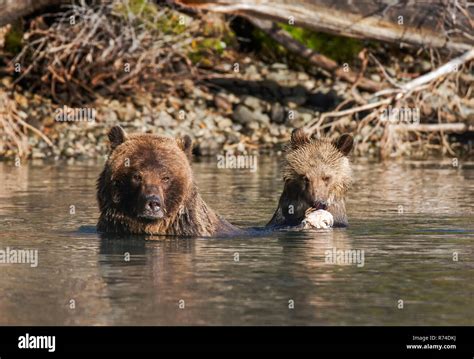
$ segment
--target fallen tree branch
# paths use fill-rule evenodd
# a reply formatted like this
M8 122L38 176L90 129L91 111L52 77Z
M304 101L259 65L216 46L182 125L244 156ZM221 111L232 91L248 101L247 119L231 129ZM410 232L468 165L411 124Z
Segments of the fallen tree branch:
M443 123L441 124L403 124L391 125L394 130L399 131L424 132L437 132L441 131L451 133L455 133L474 132L474 125L468 125L464 123Z
M449 51L464 52L472 48L473 39L469 35L472 31L471 21L472 9L466 4L459 10L460 6L454 8L447 6L445 1L415 2L372 1L339 1L333 2L322 0L295 0L291 1L283 0L266 1L244 0L175 0L186 6L201 8L217 12L232 13L244 16L251 16L274 21L287 22L291 18L295 25L319 31L351 37L377 40L400 44L407 44L417 47L443 48ZM398 20L403 18L402 25Z
M323 123L326 118L333 117L340 117L371 109L375 109L382 106L387 106L394 101L397 101L411 93L425 89L428 84L433 81L456 70L463 64L468 62L474 58L474 49L471 50L460 56L451 60L437 69L430 72L402 85L397 88L387 89L375 94L372 98L372 103L370 100L368 104L341 111L330 112L324 113L316 120L307 125L307 129L311 133L318 129ZM382 95L392 95L383 100L375 101L375 100Z
M368 110L377 108L381 106L388 105L392 102L392 98L388 98L386 99L364 105L341 111L327 112L322 114L319 118L311 123L307 128L310 133L314 132L317 129L321 126L326 118L340 117L360 112Z
M17 122L26 129L30 130L31 131L41 138L46 143L51 147L55 147L54 146L50 139L38 129L32 126L21 119L19 115L14 115L13 117L16 122Z
M474 58L474 48L462 55L448 62L442 66L437 69L419 77L401 86L401 89L406 92L411 91L420 86L424 84L428 83L449 73L457 71L460 66L466 63Z
M284 30L276 26L272 21L259 19L248 15L247 17L251 23L260 29L291 52L305 59L310 63L333 73L337 77L352 84L357 84L358 87L373 92L380 91L384 86L380 83L375 82L363 77L359 78L359 75L351 71L346 71L333 60L308 48L293 38Z
M49 147L55 147L48 137L38 129L28 123L21 118L22 117L16 106L16 102L10 98L8 94L0 89L0 141L1 147L5 147L15 149L19 157L22 157L29 154L30 150L28 139L28 131L32 132L44 141Z
M0 0L0 27L12 22L19 18L30 14L38 10L54 5L58 5L62 3L66 3L71 1L65 0Z
M474 126L459 122L457 118L449 115L454 111L452 107L443 115L445 123L441 123L442 112L438 107L438 124L403 123L407 120L404 116L403 108L408 109L408 113L412 116L412 111L418 111L422 105L423 97L419 95L426 90L436 94L436 90L445 80L445 76L455 72L463 65L474 59L474 48L462 55L449 61L438 68L430 72L404 84L399 84L393 80L398 86L394 88L382 90L372 96L367 104L347 109L323 113L316 119L305 126L309 132L318 134L329 127L333 130L348 120L346 116L365 111L372 110L358 122L356 133L362 133L362 128L372 121L376 121L375 126L363 135L361 143L364 144L381 126L383 130L383 136L381 140L381 153L383 157L391 156L400 146L399 136L403 133L424 133L430 136L437 135L441 143L441 148L450 154L454 153L445 137L445 133L465 133L474 131ZM323 124L326 118L343 117L338 120ZM414 121L413 117L409 117L408 121ZM416 121L419 121L419 111ZM457 102L461 102L460 98Z

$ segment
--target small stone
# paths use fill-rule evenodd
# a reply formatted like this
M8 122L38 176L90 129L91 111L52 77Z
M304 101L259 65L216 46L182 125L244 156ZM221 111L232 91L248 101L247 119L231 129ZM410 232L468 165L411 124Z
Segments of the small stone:
M430 62L425 60L421 62L421 70L422 72L426 72L430 71L432 67Z
M297 75L297 79L300 81L305 81L309 79L309 75L307 73L303 72L299 72Z
M316 84L314 80L309 80L304 82L304 86L306 89L306 90L310 91L314 89Z
M268 124L270 123L270 119L268 115L261 112L253 112L253 118L254 120L259 122L262 124Z
M285 69L286 70L288 68L286 64L282 63L273 63L270 67L271 69L276 70L281 70Z
M0 79L0 84L5 87L8 88L10 88L12 85L13 80L12 79L10 76L4 76L6 77L2 77L1 81Z
M242 105L238 105L234 111L232 115L232 119L236 122L240 124L246 124L251 121L252 121L253 117L253 114L246 106Z
M65 152L65 156L67 157L71 157L74 156L74 151L71 147L67 147L69 148L66 148Z
M149 93L140 93L140 95L137 95L133 96L133 100L136 105L139 106L143 107L150 106L151 102L151 94Z
M214 103L217 108L223 110L227 113L232 111L232 103L227 99L223 96L218 95L214 96Z
M237 152L241 153L245 153L246 151L245 144L241 142L239 142L237 146Z
M247 128L248 128L255 131L256 130L260 129L258 128L260 127L258 122L252 121L247 124Z
M301 113L301 117L303 122L306 123L307 123L311 122L314 117L314 115L309 113Z
M117 111L110 110L106 110L108 111L104 113L99 117L105 122L111 124L115 124L118 122L119 122L118 116L116 112ZM100 115L100 112L99 113Z
M286 80L288 75L284 73L276 72L272 72L268 74L266 78L269 80L273 81L277 83L281 83L285 81Z
M121 106L119 101L117 100L111 100L109 104L109 108L116 110L118 110Z
M223 72L230 72L232 70L233 66L232 64L226 63L222 63L224 64L220 64L220 68L221 68Z
M230 119L226 118L223 118L217 121L217 127L220 129L225 129L231 127L233 123L232 122Z
M167 99L167 105L177 110L181 108L182 104L181 100L178 98L173 96L169 96Z
M239 132L242 130L243 126L240 124L233 124L232 126L232 130L238 132Z
M371 80L373 80L375 82L379 82L381 81L381 77L377 74L373 74L370 76Z
M230 144L238 143L240 139L240 135L235 133L229 133L227 136L227 142Z
M40 151L37 149L33 148L32 151L32 158L35 159L42 159L46 157L46 154L44 152Z
M224 135L220 134L214 136L214 140L216 143L221 144L225 143L226 139L226 137Z
M192 94L195 90L194 82L193 81L189 79L185 79L183 82L183 90L188 94Z
M160 112L158 115L157 122L156 120L158 126L166 127L170 127L174 125L175 125L175 121L168 113L164 111L160 111Z
M16 92L14 94L14 99L17 104L21 107L25 109L28 107L28 99L24 96Z
M281 104L277 102L276 102L272 104L271 109L270 117L272 122L274 123L281 124L285 122L286 118L285 110Z
M270 126L270 134L275 137L278 137L280 134L280 132L277 126L273 125L274 126Z
M134 108L133 104L128 102L125 107L120 107L117 111L118 116L121 121L126 122L130 122L135 118L136 112L135 108Z
M216 122L214 118L209 116L203 119L203 123L205 128L212 130L216 128Z
M261 109L261 107L260 100L257 98L252 96L248 96L244 99L243 104L252 109L257 110Z
M245 68L245 74L251 77L259 74L255 65L251 65Z
M53 116L51 115L47 116L45 116L42 123L44 127L50 127L54 126L55 122L55 120Z
M262 143L266 144L271 143L272 143L273 138L270 134L266 133L262 136Z

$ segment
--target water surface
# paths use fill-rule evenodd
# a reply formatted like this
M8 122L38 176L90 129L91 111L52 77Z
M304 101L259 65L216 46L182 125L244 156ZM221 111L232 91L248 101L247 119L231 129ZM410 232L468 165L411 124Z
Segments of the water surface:
M0 164L0 249L38 249L38 266L34 268L26 264L0 264L0 325L361 325L474 325L474 218L473 209L474 187L474 165L465 164L460 169L441 162L368 163L359 161L354 164L355 182L348 199L349 228L324 231L280 232L258 238L196 239L169 238L158 240L103 238L80 227L94 225L98 216L95 194L95 182L101 167L101 163L52 164L30 164L18 168L8 163ZM282 188L277 159L260 158L258 171L216 169L216 161L204 161L193 165L199 187L206 201L232 223L246 227L263 225L270 219ZM364 266L327 264L326 250L364 250Z

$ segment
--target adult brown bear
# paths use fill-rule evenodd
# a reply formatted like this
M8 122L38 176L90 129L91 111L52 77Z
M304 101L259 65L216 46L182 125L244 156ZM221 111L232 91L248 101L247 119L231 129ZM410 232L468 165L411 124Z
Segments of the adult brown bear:
M97 184L97 197L101 213L97 226L98 232L187 236L225 236L238 234L242 231L235 227L215 213L202 199L194 180L190 164L192 147L192 141L188 136L178 139L168 138L150 134L137 134L127 135L120 126L114 126L108 135L112 149Z

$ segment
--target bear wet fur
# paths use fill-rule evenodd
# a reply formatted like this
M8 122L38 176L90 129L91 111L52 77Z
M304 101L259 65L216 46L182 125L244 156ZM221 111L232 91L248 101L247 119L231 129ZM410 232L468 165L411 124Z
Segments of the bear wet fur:
M286 148L283 169L284 188L279 201L278 206L272 218L266 227L271 228L294 226L299 225L305 217L306 210L310 208L325 209L333 215L335 227L344 227L348 225L345 204L345 196L352 182L352 171L348 156L353 146L353 137L347 134L340 136L335 142L325 138L314 138L310 136L302 129L295 129L292 134L290 142Z
M147 134L137 134L127 135L120 126L114 126L109 133L111 152L97 183L97 195L100 211L100 216L97 226L98 231L104 233L139 234L186 236L224 236L237 234L241 231L222 218L207 205L200 195L194 180L190 163L192 154L192 140L187 136L177 139Z

